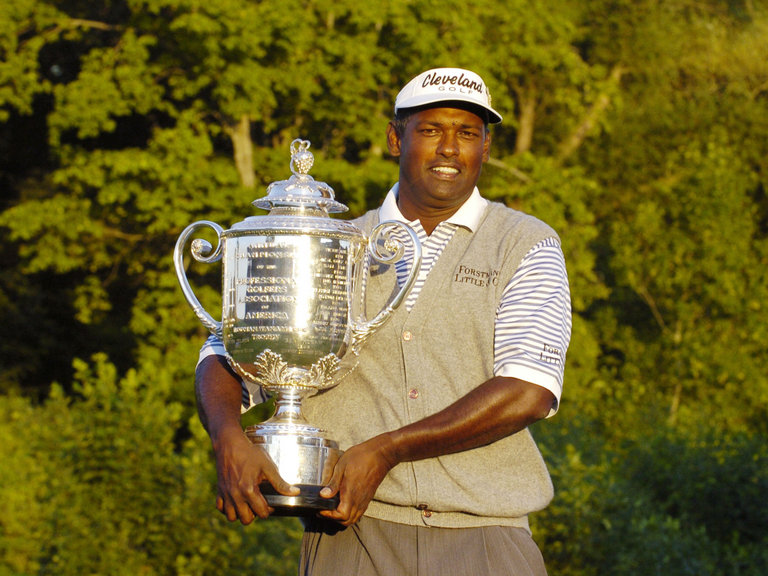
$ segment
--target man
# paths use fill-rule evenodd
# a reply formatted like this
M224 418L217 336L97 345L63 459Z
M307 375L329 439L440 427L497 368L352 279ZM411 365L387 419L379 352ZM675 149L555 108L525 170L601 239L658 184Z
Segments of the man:
M423 259L420 275L407 301L361 349L359 366L336 386L304 401L303 407L310 422L327 429L345 451L321 497L341 496L338 507L306 520L300 571L303 575L381 575L484 574L546 575L542 557L528 530L527 514L546 506L552 497L551 479L527 426L557 411L571 326L570 298L563 256L556 232L537 219L481 198L476 186L484 162L489 158L491 138L487 125L500 122L483 79L469 70L445 68L424 72L407 84L395 99L395 119L386 127L389 152L399 159L399 179L380 208L357 220L365 231L388 218L409 222L423 242ZM264 453L250 445L239 426L242 383L231 373L214 343L203 348L197 374L198 402L202 420L212 439L219 476L217 506L230 520L246 524L271 512L258 490L259 482L268 481L283 495L296 495L299 490L285 483ZM370 276L368 294L373 309L387 298L404 271L385 267ZM251 390L249 396L261 398L260 390Z

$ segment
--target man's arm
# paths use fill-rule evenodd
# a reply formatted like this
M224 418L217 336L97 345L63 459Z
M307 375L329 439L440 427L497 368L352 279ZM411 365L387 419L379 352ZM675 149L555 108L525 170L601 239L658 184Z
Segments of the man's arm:
M290 485L281 478L274 463L263 450L252 445L243 432L240 422L240 410L242 391L240 380L232 371L223 356L211 355L202 360L196 370L196 392L198 412L202 423L211 438L216 461L218 479L216 507L231 521L239 520L244 524L249 524L255 517L266 518L273 511L265 501L258 487L261 482L268 481L279 493L290 496L298 495L299 489Z
M363 514L381 482L389 471L399 463L435 457L483 446L522 430L534 422L547 416L555 400L553 393L542 387L516 378L494 377L440 412L397 430L382 434L347 450L337 464L329 484L320 494L328 498L339 492L341 500L337 510L320 513L347 526L356 523Z

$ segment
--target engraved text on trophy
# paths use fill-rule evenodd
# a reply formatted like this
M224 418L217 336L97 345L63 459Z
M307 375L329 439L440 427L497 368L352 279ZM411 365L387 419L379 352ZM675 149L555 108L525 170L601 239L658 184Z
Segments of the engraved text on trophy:
M229 283L224 289L225 307L223 335L232 358L244 367L254 362L257 355L267 348L279 353L288 364L309 365L325 354L338 353L343 344L348 322L349 287L347 283L351 244L350 240L327 237L278 235L252 236L229 238L224 265L224 277Z

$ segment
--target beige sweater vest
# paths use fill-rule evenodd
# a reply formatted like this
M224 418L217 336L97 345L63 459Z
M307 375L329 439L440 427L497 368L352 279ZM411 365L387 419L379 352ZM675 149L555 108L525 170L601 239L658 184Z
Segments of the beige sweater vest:
M493 376L495 314L502 292L526 253L539 242L557 234L541 221L497 203L490 203L475 233L459 227L431 271L411 312L401 306L387 323L364 344L357 368L343 377L338 385L303 402L309 421L324 428L345 449L385 431L396 429L439 411ZM384 480L365 514L380 519L412 525L467 527L487 525L513 525L527 528L527 513L546 507L554 494L551 480L538 448L527 429L488 445L468 451L397 465ZM394 266L374 266L368 284L366 304L373 315L396 289ZM356 222L367 232L378 222L377 212L373 210Z

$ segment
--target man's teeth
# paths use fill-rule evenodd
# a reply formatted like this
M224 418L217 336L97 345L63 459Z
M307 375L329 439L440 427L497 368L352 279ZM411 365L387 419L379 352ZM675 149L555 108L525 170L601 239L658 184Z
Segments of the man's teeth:
M455 174L459 172L456 168L448 167L434 167L433 170L440 173L447 174Z

